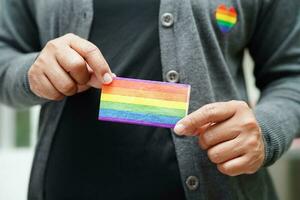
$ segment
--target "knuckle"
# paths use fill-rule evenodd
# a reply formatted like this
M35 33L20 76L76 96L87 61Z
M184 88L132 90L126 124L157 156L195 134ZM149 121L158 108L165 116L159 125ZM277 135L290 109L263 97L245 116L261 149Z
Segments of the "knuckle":
M88 43L87 45L86 45L84 50L87 56L87 57L92 56L96 54L99 54L100 52L100 51L97 46L89 42Z
M53 96L50 97L50 100L58 101L63 99L65 97L61 94L59 93L55 93L51 95Z
M222 173L226 175L232 176L232 175L228 167L224 164L220 164L218 165L217 166L218 170Z
M247 142L249 148L250 146L252 149L258 146L258 137L257 137L253 135L254 136L250 136L248 139L248 144Z
M75 84L71 82L68 82L64 84L63 85L61 89L64 94L68 95L72 95L76 93L77 88Z
M59 92L58 91L54 89L50 89L50 90L45 89L43 93L44 93L45 98L50 99L48 100L58 101L63 99L64 97L64 95Z
M41 76L42 72L42 70L40 66L36 61L30 68L28 71L28 78L29 82L38 82L37 79L38 76Z
M237 102L240 107L243 108L249 108L248 104L244 101L239 101Z
M80 37L78 36L73 33L68 33L59 38L61 40L64 42L70 43L70 41L76 40Z
M58 49L58 45L56 41L56 39L55 39L48 41L46 44L45 48L48 49L54 50Z
M195 116L192 115L186 119L186 124L187 122L188 126L193 127L197 127L197 120Z
M64 35L64 37L71 38L77 37L78 36L73 33L68 33Z
M206 145L210 146L212 144L213 140L212 134L209 132L205 132L207 133L202 134L202 139Z
M217 151L212 149L209 149L207 153L208 153L208 156L211 161L216 164L220 162L220 152Z
M205 105L203 108L204 111L203 114L210 119L217 114L217 106L214 104L207 104L209 105Z
M243 127L248 130L257 129L258 129L258 125L256 120L253 118L249 118L246 120L245 121L243 124Z
M43 66L46 66L46 60L43 55L40 55L37 59L33 64L31 68L32 71L30 72L34 73L38 73L42 71L43 71Z

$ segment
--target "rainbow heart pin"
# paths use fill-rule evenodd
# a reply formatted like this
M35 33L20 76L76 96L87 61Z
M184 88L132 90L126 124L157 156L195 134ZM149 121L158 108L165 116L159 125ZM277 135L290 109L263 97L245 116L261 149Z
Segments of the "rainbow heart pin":
M225 4L220 4L222 5L219 5L216 11L216 17L217 23L220 29L223 33L228 33L237 22L237 13L235 8L233 7L227 8Z

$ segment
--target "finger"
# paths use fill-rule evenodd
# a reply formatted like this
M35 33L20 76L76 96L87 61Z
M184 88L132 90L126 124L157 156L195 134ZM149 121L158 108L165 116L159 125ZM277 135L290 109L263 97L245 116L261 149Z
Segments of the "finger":
M236 110L236 106L233 101L229 101L231 102L220 102L208 104L202 107L196 111L190 114L178 122L175 127L174 130L178 135L190 135L194 133L198 128L203 126L209 123L217 123L225 120L231 117L235 114Z
M95 73L96 77L100 80L105 84L111 83L112 79L112 74L108 64L104 58L100 50L92 43L77 36L71 35L73 36L69 36L70 38L70 47L72 48L84 58L88 64L93 70Z
M77 85L74 81L69 75L69 74L64 71L59 65L56 61L52 61L52 64L49 64L49 67L46 68L44 73L45 73L47 77L55 88L61 93L67 96L71 96L77 93Z
M241 145L242 141L243 140L239 137L235 138L235 139L221 143L208 149L207 153L209 158L213 163L218 164L231 160L245 154L246 152L247 151L243 148L244 146L245 145Z
M246 173L248 168L250 167L248 163L249 163L249 160L247 156L245 154L244 156L238 157L236 158L221 164L218 164L217 167L220 172L226 175L233 176L241 175L242 174Z
M198 136L205 133L207 129L211 126L213 125L211 124L207 124L199 128L192 134L190 135L193 136Z
M199 135L201 143L200 143L202 148L205 149L220 143L223 142L234 139L235 138L240 134L240 132L237 128L236 124L236 120L234 118L230 118L232 119L216 124L215 124L212 126L208 127L205 133Z
M100 89L102 86L102 82L98 82L100 81L96 78L95 74L92 74L90 80L87 84L92 87L95 88L96 88Z
M42 74L44 75L39 76L38 79L38 90L41 97L51 100L57 100L55 101L62 100L65 96L62 94L54 87L46 76L46 75Z
M102 86L102 82L99 81L96 77L93 71L89 66L88 64L87 66L88 70L91 75L90 78L89 82L86 84L89 85L91 87L98 88L99 90ZM113 79L117 77L118 76L114 73L112 73L112 77Z
M88 86L99 89L102 87L102 81L99 81L95 75L94 71L92 69L88 64L87 67L90 74L90 79L88 83L87 84Z
M69 73L74 80L79 84L81 85L85 84L89 81L90 77L90 74L87 68L87 65L85 61L76 51L71 48L67 47L69 46L64 46L57 52L56 57L57 61L62 68L68 73Z

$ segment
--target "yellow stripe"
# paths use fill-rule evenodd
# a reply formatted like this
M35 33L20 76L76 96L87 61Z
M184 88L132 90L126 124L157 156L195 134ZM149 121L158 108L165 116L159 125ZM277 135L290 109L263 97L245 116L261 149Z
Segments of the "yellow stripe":
M129 96L114 95L102 93L101 97L101 101L108 101L122 103L134 104L143 105L160 107L167 108L186 109L187 104L183 102L171 101L161 100L155 99L145 98Z
M221 20L232 23L233 24L235 24L237 22L237 18L235 17L230 16L219 13L217 13L216 16L217 19L220 20Z

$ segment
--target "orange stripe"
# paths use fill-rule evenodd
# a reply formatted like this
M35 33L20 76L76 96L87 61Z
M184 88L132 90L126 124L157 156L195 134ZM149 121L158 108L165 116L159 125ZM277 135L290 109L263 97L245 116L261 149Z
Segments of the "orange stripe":
M186 102L187 100L187 93L183 94L173 93L173 94L161 92L159 91L155 91L141 90L125 88L117 87L103 87L102 89L102 93L110 94L114 94L118 95L127 96L141 97L146 98L159 99L171 101Z
M108 85L108 87L118 87L132 89L148 91L155 91L165 93L171 93L171 95L176 94L186 94L188 91L189 87L178 86L174 85L162 84L158 84L146 82L138 82L134 81L126 80L115 79L112 83ZM107 86L105 86L102 86L103 88Z
M218 9L217 11L218 13L222 13L222 14L230 16L235 17L237 16L236 12L231 11L231 12L227 10L222 9Z

